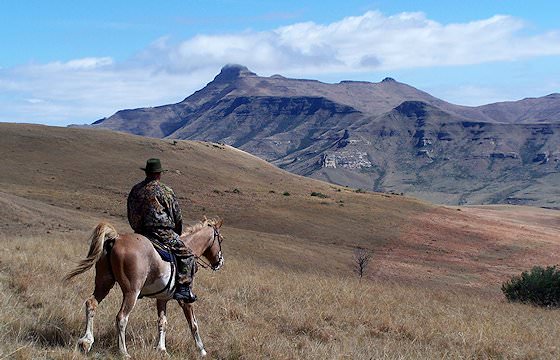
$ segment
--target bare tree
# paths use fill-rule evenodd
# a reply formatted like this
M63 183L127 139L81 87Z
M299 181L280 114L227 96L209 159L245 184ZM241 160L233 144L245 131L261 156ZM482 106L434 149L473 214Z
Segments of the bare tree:
M372 252L370 250L360 247L356 247L354 251L353 258L353 270L361 279L365 273L367 267L372 256Z

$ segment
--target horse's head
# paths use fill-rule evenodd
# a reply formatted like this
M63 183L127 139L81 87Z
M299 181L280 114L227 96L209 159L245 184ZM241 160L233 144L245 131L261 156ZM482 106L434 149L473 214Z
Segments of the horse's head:
M224 260L221 245L224 239L220 232L220 228L224 221L220 219L208 219L205 217L202 221L197 224L187 228L181 237L183 242L191 248L197 259L197 261L203 268L210 268L215 271L222 267ZM208 262L202 259L202 257L206 258Z
M213 229L213 235L209 245L202 254L209 262L210 266L213 271L216 271L220 269L224 262L224 259L221 246L224 239L220 232L220 228L223 223L223 219L218 219L220 220L208 221L208 226Z

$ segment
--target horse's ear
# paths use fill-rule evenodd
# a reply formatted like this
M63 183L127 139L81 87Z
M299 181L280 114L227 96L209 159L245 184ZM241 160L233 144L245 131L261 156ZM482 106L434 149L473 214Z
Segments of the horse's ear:
M216 227L219 228L223 225L223 219L219 218L218 219L218 220L216 224Z

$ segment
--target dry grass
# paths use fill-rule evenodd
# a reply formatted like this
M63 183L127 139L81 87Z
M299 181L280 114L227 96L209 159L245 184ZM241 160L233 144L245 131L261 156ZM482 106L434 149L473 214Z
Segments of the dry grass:
M218 359L467 359L557 359L560 355L557 345L560 330L560 312L519 305L512 305L463 291L424 289L371 280L362 281L349 277L297 272L269 265L257 264L250 259L228 254L226 245L226 266L218 273L202 271L198 274L196 288L200 299L196 307L201 333L210 357ZM91 292L93 272L64 287L59 279L86 251L86 231L35 237L1 237L0 318L0 356L18 359L81 358L73 350L73 345L83 330L83 301ZM161 357L153 350L156 340L156 316L154 300L144 299L139 302L132 315L127 334L130 353L137 359L151 359ZM95 323L95 341L92 358L117 358L114 318L120 303L120 292L117 287L100 306ZM196 350L182 314L176 305L170 303L168 348L171 358L196 357ZM238 240L230 236L233 248Z
M199 272L195 289L200 298L196 308L203 340L212 359L558 359L559 312L504 303L499 292L500 282L532 265L553 264L560 249L558 212L511 209L456 209L438 207L401 196L359 192L288 174L238 150L213 144L181 141L174 145L164 141L107 132L0 124L0 152L7 154L4 166L13 171L0 174L0 359L59 359L82 358L73 352L74 342L83 334L83 302L93 289L92 271L64 287L60 279L86 254L88 233L102 220L115 224L118 230L129 231L125 218L125 194L141 176L138 168L149 157L158 155L171 170L165 179L176 191L188 219L199 219L203 214L223 216L227 224L224 228L226 265L219 273ZM154 349L157 332L154 300L142 299L133 312L128 331L129 352L137 359L159 358ZM96 342L89 358L103 359L117 357L114 319L120 304L120 290L115 289L100 306L95 323ZM172 358L196 358L196 350L178 306L170 306L168 348ZM367 279L360 282L352 275L351 260L354 246L362 246L374 251ZM330 196L323 200L309 195L316 191Z

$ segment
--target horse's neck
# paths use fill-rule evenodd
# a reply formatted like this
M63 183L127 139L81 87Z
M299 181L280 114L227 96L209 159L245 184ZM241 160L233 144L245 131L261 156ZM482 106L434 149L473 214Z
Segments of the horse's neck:
M210 227L206 227L194 233L181 238L185 243L193 252L197 256L201 256L204 252L209 242L209 237L210 239L209 233L212 229Z

